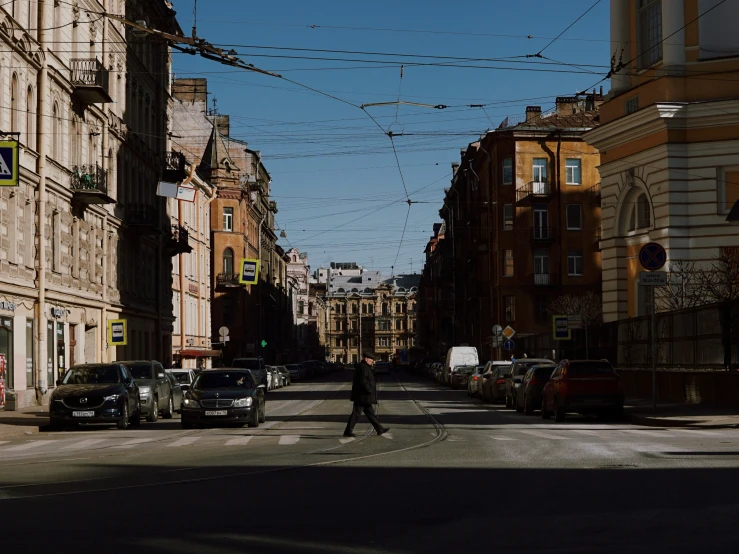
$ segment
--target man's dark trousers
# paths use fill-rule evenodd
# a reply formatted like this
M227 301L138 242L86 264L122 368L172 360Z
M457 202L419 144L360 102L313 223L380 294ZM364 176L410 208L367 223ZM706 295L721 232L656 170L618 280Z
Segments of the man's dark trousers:
M383 429L376 415L372 404L366 404L354 403L353 409L346 427L345 434L351 434L361 414L363 411L365 415L374 428L376 432L378 432Z

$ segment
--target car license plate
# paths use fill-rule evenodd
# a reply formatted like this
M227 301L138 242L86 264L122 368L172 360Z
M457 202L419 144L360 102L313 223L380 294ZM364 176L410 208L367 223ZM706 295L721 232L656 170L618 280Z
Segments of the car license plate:
M94 417L96 412L92 411L74 411L72 415L74 416L72 417Z
M205 415L208 416L224 416L228 415L228 411L226 410L215 410L211 411L205 411Z

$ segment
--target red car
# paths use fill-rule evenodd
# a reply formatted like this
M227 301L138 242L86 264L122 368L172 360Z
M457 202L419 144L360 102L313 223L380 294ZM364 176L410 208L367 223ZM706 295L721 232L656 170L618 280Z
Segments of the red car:
M542 396L542 418L547 419L553 415L556 421L564 421L566 412L616 417L623 415L624 395L612 366L607 360L563 360L556 367L544 388Z

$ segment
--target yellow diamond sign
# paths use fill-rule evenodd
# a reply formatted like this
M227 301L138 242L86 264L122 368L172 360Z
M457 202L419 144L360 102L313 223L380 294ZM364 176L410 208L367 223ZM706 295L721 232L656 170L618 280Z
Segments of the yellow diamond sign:
M516 333L516 331L510 326L505 326L507 327L503 330L502 334L505 338L510 340Z

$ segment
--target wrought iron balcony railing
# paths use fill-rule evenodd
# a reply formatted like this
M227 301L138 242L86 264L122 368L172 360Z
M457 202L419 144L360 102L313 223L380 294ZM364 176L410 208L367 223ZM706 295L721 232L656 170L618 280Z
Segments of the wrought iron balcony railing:
M217 286L226 287L240 287L242 286L239 279L241 275L237 274L227 273L218 274L216 278L216 282Z
M109 103L113 101L110 96L109 83L109 72L99 60L95 59L73 59L70 63L72 84L75 88L74 92L78 99L86 104L92 104Z
M556 239L557 235L557 229L553 227L544 227L534 226L531 230L531 237L533 241L552 241Z
M525 201L530 201L534 199L545 199L551 197L553 193L553 187L549 181L532 181L517 188L516 195L517 203L521 203Z
M90 165L80 165L72 166L72 173L70 179L70 187L73 191L75 200L87 204L106 204L116 202L108 196L107 177L107 172L99 166L95 164Z

